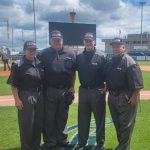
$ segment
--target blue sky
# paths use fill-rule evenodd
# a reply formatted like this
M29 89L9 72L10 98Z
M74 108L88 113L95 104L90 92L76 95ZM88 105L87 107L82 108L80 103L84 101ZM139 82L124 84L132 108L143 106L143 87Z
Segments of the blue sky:
M69 16L69 12L74 9L77 14L77 18L76 22L89 23L96 23L97 27L97 45L99 49L104 49L104 43L101 42L101 39L106 38L112 38L118 36L120 29L121 31L121 37L124 38L127 34L134 33L140 33L140 19L141 11L139 3L139 0L35 0L36 20L37 35L37 39L38 47L43 48L48 46L48 21L57 21L70 22ZM11 40L12 34L12 29L13 27L14 47L22 49L23 40L28 40L33 39L33 19L32 0L0 0L0 45L6 45L11 47L12 39ZM150 31L150 0L144 0L147 2L144 6L143 31ZM8 40L7 33L6 20L9 20L9 38Z
M134 5L135 6L139 6L139 2L144 2L149 3L150 1L150 0L123 0L124 2L128 2Z
M141 0L129 0L132 4L137 5L139 5L139 1Z

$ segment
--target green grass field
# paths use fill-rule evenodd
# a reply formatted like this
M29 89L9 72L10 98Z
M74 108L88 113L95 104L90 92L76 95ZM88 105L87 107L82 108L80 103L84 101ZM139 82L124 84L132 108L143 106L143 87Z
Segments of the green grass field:
M3 70L3 66L0 66L0 70Z
M17 120L17 112L15 108L16 107L0 107L0 150L19 150L20 145L19 142L19 134ZM138 109L138 111L136 123L134 132L131 144L131 149L134 150L149 150L150 148L150 139L149 135L150 131L150 118L149 120L150 112L150 101L142 101L141 104L142 110L140 113ZM114 127L112 123L106 126L106 150L110 150L117 145L117 141ZM68 122L68 126L72 125L77 123L77 108L78 110L77 104L73 104L70 108L69 118ZM106 122L109 118L110 120L110 115L108 109L107 107L107 109ZM77 132L77 129L70 134L69 135L69 140L71 136Z
M5 77L1 76L0 79L0 96L7 95L11 95L11 91L10 86L6 84L6 82L8 78L9 77ZM144 85L144 90L150 90L150 72L149 72L143 71L145 72L141 72L143 73ZM79 85L80 85L78 77L78 75L76 76L75 91L78 92Z
M142 61L140 62L141 61L137 62L139 65L146 66L150 66L150 61Z
M6 83L6 82L8 78L9 77L1 76L0 77L0 96L7 95L11 95L12 93L11 94L11 89L9 85L7 84Z
M150 72L146 71L144 71L142 72L144 84L144 90L150 90Z

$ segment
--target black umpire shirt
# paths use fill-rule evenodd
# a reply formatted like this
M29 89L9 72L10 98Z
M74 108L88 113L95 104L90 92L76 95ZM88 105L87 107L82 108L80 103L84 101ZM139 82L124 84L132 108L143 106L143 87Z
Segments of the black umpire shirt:
M141 71L139 67L133 59L133 58L128 55L124 53L124 54L116 56L113 56L112 60L107 64L106 71L106 79L107 87L109 91L120 91L129 90L142 89L143 87L143 80Z
M82 86L86 88L87 87L93 88L96 87L103 87L104 85L105 78L104 73L104 69L106 62L106 61L105 57L103 53L99 52L95 49L93 50L88 50L90 51L84 50L84 51L77 54L77 67L79 78L81 85Z
M58 51L53 49L51 46L50 48L44 49L42 53L41 53L39 57L42 62L43 66L44 66L45 74L45 82L47 87L62 88L70 88L74 79L76 64L76 57L75 52L64 48L63 49Z
M44 71L39 60L35 58L35 60L34 61L30 61L23 57L22 59L14 63L13 64L11 69L11 73L8 80L8 84L12 84L11 85L16 87L20 89L30 89L41 88L43 83L43 71Z

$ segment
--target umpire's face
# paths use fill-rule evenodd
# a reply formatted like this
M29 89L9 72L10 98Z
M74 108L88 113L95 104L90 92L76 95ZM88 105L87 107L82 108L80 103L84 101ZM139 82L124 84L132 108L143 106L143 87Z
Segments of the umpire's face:
M53 49L57 50L61 50L63 47L63 38L51 38L50 41L50 43Z
M84 42L83 40L85 48L88 49L93 49L95 46L95 40L91 39L84 39Z
M36 49L34 48L28 48L24 50L24 52L26 59L30 60L34 60L34 59L36 55Z
M113 45L112 46L112 51L114 55L118 55L124 53L125 49L125 46L123 45L115 44Z

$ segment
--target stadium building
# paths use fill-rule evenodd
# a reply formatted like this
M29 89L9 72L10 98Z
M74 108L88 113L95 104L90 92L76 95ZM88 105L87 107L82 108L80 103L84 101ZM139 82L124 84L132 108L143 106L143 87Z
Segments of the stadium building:
M149 32L145 32L142 34L142 38L141 39L141 34L128 34L126 38L123 39L127 53L132 56L135 60L142 61L150 61L150 34ZM109 55L111 55L112 54L111 50L111 46L110 44L112 39L104 39L101 41L105 42L105 52Z

